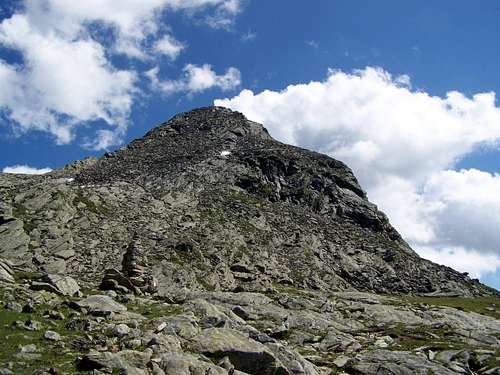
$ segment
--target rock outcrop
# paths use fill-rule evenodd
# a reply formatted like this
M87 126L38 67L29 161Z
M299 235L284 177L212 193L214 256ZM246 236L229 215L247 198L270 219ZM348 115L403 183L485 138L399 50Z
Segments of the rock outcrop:
M421 259L391 226L386 216L370 203L351 170L341 162L324 155L274 141L262 126L239 114L223 108L211 107L180 114L123 148L97 159L85 159L42 176L0 175L0 331L7 343L0 351L0 373L43 373L71 372L147 374L399 374L498 373L500 328L498 292L455 270Z
M404 241L376 206L369 202L350 169L341 162L320 154L280 143L272 139L263 127L228 109L209 107L178 115L127 146L96 160L81 162L43 176L0 175L2 210L0 255L31 270L64 274L97 285L107 269L117 270L140 290L165 294L182 287L192 290L265 290L279 284L321 290L345 290L350 288L387 293L449 293L472 296L493 292L463 274L421 259ZM141 264L145 256L149 265Z

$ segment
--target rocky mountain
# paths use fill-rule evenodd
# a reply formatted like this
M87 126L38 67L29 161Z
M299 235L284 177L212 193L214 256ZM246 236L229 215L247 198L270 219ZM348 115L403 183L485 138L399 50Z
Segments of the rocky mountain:
M406 374L499 373L500 320L498 292L455 270L421 259L390 224L386 216L372 204L347 165L321 154L275 141L263 126L227 109L210 106L177 115L125 147L100 158L82 160L42 176L0 175L0 325L7 346L0 350L0 373L41 373L226 374Z

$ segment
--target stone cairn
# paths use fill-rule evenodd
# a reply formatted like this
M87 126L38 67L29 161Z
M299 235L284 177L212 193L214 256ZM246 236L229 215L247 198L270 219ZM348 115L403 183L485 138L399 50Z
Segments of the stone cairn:
M145 248L142 244L140 237L135 234L133 240L126 246L122 261L122 267L121 272L113 268L106 270L105 275L101 284L101 289L110 290L115 290L121 292L126 292L131 291L137 294L145 294L143 293L153 294L157 292L158 288L158 284L151 272L148 262Z

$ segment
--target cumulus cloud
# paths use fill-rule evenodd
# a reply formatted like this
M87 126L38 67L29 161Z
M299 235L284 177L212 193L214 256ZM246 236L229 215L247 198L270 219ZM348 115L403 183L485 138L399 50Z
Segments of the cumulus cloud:
M206 15L206 22L216 28L218 24L231 25L236 15L242 10L241 0L143 0L139 1L129 0L88 0L80 2L69 2L65 0L26 0L27 15L32 23L46 30L55 29L65 35L74 37L83 31L87 30L88 24L97 22L113 28L116 32L115 51L137 58L146 58L144 44L149 36L154 36L161 28L161 23L159 17L163 12L185 11L193 15L203 10L212 9L211 13Z
M3 168L2 172L4 173L19 174L38 175L45 174L53 170L50 168L43 168L39 169L25 165L15 165L13 166L8 166Z
M475 276L500 268L492 259L500 260L500 249L494 245L500 243L500 232L495 230L500 222L499 200L494 192L500 188L500 177L476 170L453 171L453 166L464 156L478 148L496 145L500 138L500 109L495 106L495 93L483 93L468 97L456 91L450 92L444 97L433 96L424 92L412 90L409 76L392 77L389 73L377 68L368 68L350 74L340 71L330 71L325 81L290 86L280 92L266 91L256 94L246 89L234 98L214 101L216 105L222 105L244 113L250 118L265 124L271 134L282 141L317 150L344 161L352 168L371 199L383 209L400 232L423 255L468 271ZM469 259L480 259L473 264Z
M183 69L184 75L180 78L176 80L160 80L158 76L160 68L156 67L146 72L146 75L149 79L153 88L162 92L167 95L179 92L186 92L189 94L199 93L209 89L216 88L226 91L236 88L241 84L241 75L239 70L233 67L228 68L224 74L218 75L216 73L208 63L201 66L191 64L187 64Z
M50 132L55 136L58 143L69 143L73 138L72 127L79 122L102 120L113 126L119 126L125 122L132 104L135 76L133 72L114 69L106 59L104 50L101 45L89 39L85 40L69 41L33 28L26 16L18 14L0 24L0 43L8 47L19 50L26 60L26 65L22 67L8 64L0 59L0 106L8 110L9 117L17 123L19 130L26 131L33 128Z
M421 195L428 206L425 208L432 216L435 234L434 239L438 237L439 232L440 242L450 247L460 247L476 249L480 249L500 256L500 234L498 230L500 224L500 176L473 169L457 171L449 170L432 175L425 184Z
M130 58L150 61L164 55L174 61L186 46L171 35L170 30L161 17L168 12L186 12L190 15L202 14L211 17L211 22L230 24L241 10L240 0L125 0L89 0L83 1L49 0L24 0L22 7L10 17L0 21L0 47L16 50L23 56L21 62L0 60L0 112L10 120L17 135L34 129L51 133L59 145L73 141L77 126L93 124L96 130L95 138L84 143L87 147L98 149L108 148L119 143L126 131L130 114L137 94L140 75L132 68L116 68L112 62L112 56L122 54ZM195 85L201 73L193 68L185 73L194 75L190 81ZM215 76L215 85L225 88L224 77Z

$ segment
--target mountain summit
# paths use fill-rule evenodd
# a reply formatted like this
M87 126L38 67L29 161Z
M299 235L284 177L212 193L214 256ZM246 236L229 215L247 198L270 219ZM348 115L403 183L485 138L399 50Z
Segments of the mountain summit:
M204 280L205 286L217 290L266 288L276 283L289 283L301 288L314 288L328 290L343 290L352 287L380 292L453 293L463 295L477 295L488 291L483 286L462 274L419 258L401 238L382 212L369 202L351 170L343 163L324 155L281 143L271 138L264 126L248 120L240 113L218 107L207 107L179 114L121 150L107 155L77 174L75 184L97 187L105 194L112 194L111 200L104 196L94 197L119 220L120 226L125 225L128 233L138 233L152 241L147 254L156 261L160 284L171 285L173 280L163 279L179 272L183 276L175 282L190 287L199 287L197 280ZM137 198L143 202L127 209L110 203L118 197L133 203ZM109 237L113 231L111 219L105 232L98 234L99 239ZM113 252L119 257L122 244L112 250L106 245L106 253ZM170 259L176 259L188 266L188 270L172 263ZM127 198L130 185L141 191ZM140 213L142 223L127 218ZM119 194L111 186L124 186Z
M281 143L273 139L262 125L248 120L240 113L218 107L207 107L179 114L123 148L98 159L52 174L67 178L66 184L56 184L50 176L18 179L10 192L11 208L22 207L23 216L16 217L27 229L23 251L33 255L20 257L31 267L48 271L64 267L66 274L93 281L108 268L119 268L125 248L134 242L140 242L141 251L148 260L144 265L157 279L160 294L175 288L222 290L266 290L274 285L287 284L302 288L336 291L351 289L391 293L444 293L473 296L491 292L488 288L456 271L421 259L404 241L376 206L369 202L351 170L343 163L324 155ZM57 254L63 250L75 255L66 259Z
M39 368L50 354L65 374L75 371L97 371L142 374L302 374L313 375L338 373L342 368L348 374L417 374L496 373L500 331L498 292L457 271L420 258L399 235L382 212L370 202L350 169L343 163L325 155L277 142L263 126L247 119L240 113L215 106L178 114L125 147L96 159L82 160L42 176L0 175L0 298L0 322L10 323L0 328L8 349L0 349L0 374L3 360L20 373ZM62 341L69 349L63 357L58 354L63 346L47 344L42 358L29 340L42 326L67 332L62 339L57 332L45 331L43 343Z

